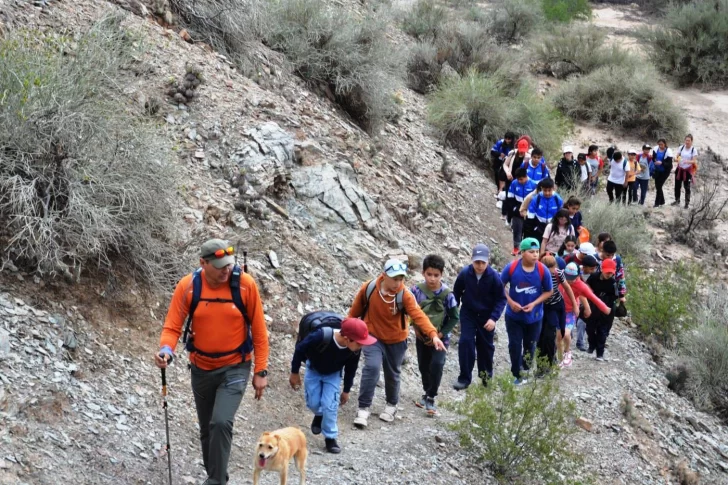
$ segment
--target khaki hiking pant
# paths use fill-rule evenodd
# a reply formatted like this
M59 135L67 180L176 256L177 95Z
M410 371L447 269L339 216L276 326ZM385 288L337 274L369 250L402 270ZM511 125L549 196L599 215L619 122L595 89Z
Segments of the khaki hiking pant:
M234 418L243 397L251 371L251 361L243 363L212 370L202 370L191 364L191 381L196 407L200 429L200 436L204 465L207 471L208 479L205 483L209 485L225 485L228 465L231 449Z

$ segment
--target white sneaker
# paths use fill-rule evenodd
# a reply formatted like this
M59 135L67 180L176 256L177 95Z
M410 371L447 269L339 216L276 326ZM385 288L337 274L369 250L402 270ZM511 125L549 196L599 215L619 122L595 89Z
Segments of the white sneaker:
M368 423L368 419L370 415L368 408L364 409L359 408L357 412L357 415L354 420L354 424L357 428L362 429L367 427Z
M393 422L395 418L397 411L397 406L387 405L384 410L379 416L379 417L382 421L389 422Z
M503 202L499 200L498 200L496 204L496 208L501 209L503 204Z

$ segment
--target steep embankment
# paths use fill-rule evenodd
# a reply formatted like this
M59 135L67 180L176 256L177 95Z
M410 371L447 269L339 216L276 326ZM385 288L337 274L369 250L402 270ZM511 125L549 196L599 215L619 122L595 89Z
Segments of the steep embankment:
M237 418L231 470L232 483L250 483L252 446L260 432L291 424L306 429L311 419L300 394L288 388L287 377L295 324L304 312L323 307L344 311L359 283L377 273L387 256L402 256L416 269L427 251L448 255L447 280L468 260L469 249L477 240L508 249L510 236L494 211L493 186L473 164L439 144L424 121L423 98L403 89L401 117L372 138L348 121L334 105L312 93L288 71L279 56L259 47L260 83L241 76L226 60L200 44L191 44L147 19L131 16L126 26L139 31L148 48L144 56L145 74L126 87L125 94L136 102L164 96L169 78L184 75L186 62L200 65L205 81L188 110L164 103L158 117L166 135L179 154L179 167L188 182L180 188L185 227L189 237L187 260L193 268L197 243L210 236L228 237L250 251L250 266L262 290L272 334L271 385L260 403L247 394ZM159 372L150 362L168 300L161 295L141 296L131 282L112 291L89 284L77 290L15 272L5 265L0 303L0 464L0 483L158 483L165 480L164 423L159 392ZM620 325L610 343L610 361L600 365L578 354L574 366L563 374L565 394L575 397L581 414L592 421L592 432L580 431L568 446L587 455L588 470L598 475L597 483L666 483L670 468L684 456L708 483L725 483L726 431L714 418L695 412L688 402L670 393L644 349ZM411 403L419 394L417 365L411 358L405 367L399 420L390 426L375 419L365 433L351 427L358 388L340 416L342 455L324 455L319 439L310 436L309 483L417 483L468 484L493 482L471 454L458 446L456 437L443 425L456 418L445 410L437 420L426 419ZM182 357L169 372L172 454L176 483L200 483L203 479L189 379ZM58 30L84 28L115 6L83 0L72 4L54 2L41 11L23 3L11 7L16 24ZM618 402L627 391L648 424L623 421ZM452 347L443 382L443 401L459 398L449 387L457 372L457 346ZM496 351L499 372L508 369L505 331ZM281 266L273 269L265 253L275 250ZM440 169L445 160L455 177L448 182ZM384 403L380 388L375 402Z

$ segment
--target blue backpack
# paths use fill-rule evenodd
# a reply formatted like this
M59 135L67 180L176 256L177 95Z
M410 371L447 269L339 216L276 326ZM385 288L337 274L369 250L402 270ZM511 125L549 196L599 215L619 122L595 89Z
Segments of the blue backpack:
M201 298L202 284L202 268L198 268L192 275L192 298L182 340L188 352L195 352L205 357L212 358L219 358L233 354L240 353L245 356L253 351L253 346L250 320L240 294L240 281L242 270L238 265L234 265L229 283L231 294L231 299L227 299L217 298L213 299ZM247 335L245 341L237 348L230 351L214 353L210 353L202 351L194 347L191 331L191 327L194 313L200 301L211 303L233 303L237 309L241 312L244 326L245 324Z

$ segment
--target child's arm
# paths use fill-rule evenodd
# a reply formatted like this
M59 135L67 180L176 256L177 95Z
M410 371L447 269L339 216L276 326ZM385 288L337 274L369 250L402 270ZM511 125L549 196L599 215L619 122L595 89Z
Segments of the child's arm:
M353 301L350 309L347 316L350 318L359 318L363 316L362 313L364 309L364 303L368 282L365 282L360 288L356 294Z
M463 293L464 295L465 284L464 280L466 276L464 274L466 270L464 268L458 275L455 281L453 289L453 295L458 306L461 304Z
M620 300L624 300L626 296L627 290L624 266L622 262L621 257L617 257L617 266L615 274L615 279L617 283L618 292Z
M519 211L522 217L525 218L531 202L538 190L534 190L524 198L524 200L521 205Z
M578 318L579 314L579 306L572 289L570 284L563 278L561 281L561 286L565 291L571 302L574 315Z
M361 352L357 352L348 359L345 365L344 369L343 390L342 394L340 398L341 404L345 404L348 400L348 396L353 384L356 372L360 358Z
M497 322L500 318L505 308L507 301L507 294L505 291L504 284L500 278L496 277L494 280L494 295L495 301L492 312L490 318L493 322Z
M291 363L291 374L299 374L301 363L306 361L308 351L323 342L323 329L318 329L305 337L301 342L296 345Z
M607 315L611 312L611 308L606 305L601 299L596 296L592 290L588 285L584 283L582 288L580 286L580 293L589 301L596 305L599 310L603 313Z
M444 336L448 334L458 325L459 321L459 311L456 299L453 293L449 294L446 303L446 319L445 323L441 329L440 333Z

